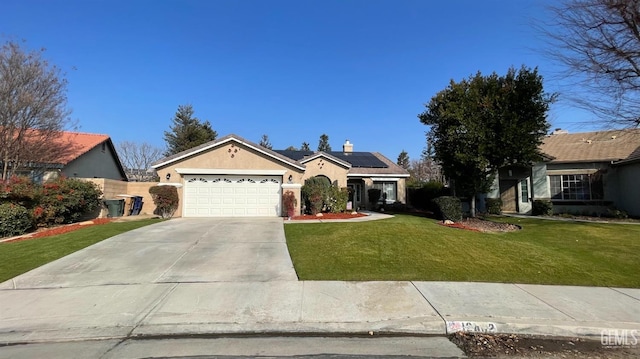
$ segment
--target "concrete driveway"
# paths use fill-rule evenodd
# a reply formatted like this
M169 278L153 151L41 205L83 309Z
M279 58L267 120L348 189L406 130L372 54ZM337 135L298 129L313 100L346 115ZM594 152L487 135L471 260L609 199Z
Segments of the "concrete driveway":
M296 281L297 277L288 253L281 218L261 218L191 219L178 218L155 225L138 229L111 238L1 284L0 289L14 289L77 287L116 284L142 284L188 282Z
M179 218L145 227L116 236L0 284L0 358L4 357L2 344L168 337L198 335L269 333L397 333L443 335L462 330L566 336L600 336L604 327L632 331L640 327L640 289L530 285L486 283L389 281L377 282L298 281L286 245L282 219L183 219Z

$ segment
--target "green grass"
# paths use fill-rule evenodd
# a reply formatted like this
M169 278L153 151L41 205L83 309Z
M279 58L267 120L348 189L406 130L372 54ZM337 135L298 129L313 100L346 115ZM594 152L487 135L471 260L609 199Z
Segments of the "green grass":
M640 225L629 225L565 222L535 219L502 218L498 220L521 225L523 230L507 233L480 233L440 226L435 220L407 215L398 215L393 219L355 223L287 224L285 230L290 253L300 280L406 280L429 281L474 281L596 286L640 287Z
M0 243L0 282L4 281L72 253L110 237L144 226L159 222L158 218L126 222L114 222L102 225L91 226L67 233L53 236L9 243Z

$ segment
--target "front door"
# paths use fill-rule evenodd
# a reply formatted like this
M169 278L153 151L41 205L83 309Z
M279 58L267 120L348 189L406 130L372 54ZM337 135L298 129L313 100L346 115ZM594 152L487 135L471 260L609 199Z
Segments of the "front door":
M518 187L519 198L518 209L519 213L524 213L522 214L530 213L532 209L531 197L531 187L529 182L529 178L525 178L519 182Z
M499 184L500 193L500 197L502 201L502 212L517 212L517 181L509 180L501 180Z
M350 183L346 186L350 189L349 197L349 201L352 202L352 210L357 210L360 208L362 200L362 185L359 183Z

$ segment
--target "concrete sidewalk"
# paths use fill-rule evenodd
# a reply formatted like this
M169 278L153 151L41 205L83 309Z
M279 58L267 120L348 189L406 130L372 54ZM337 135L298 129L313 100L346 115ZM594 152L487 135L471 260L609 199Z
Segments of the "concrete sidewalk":
M603 330L625 333L640 330L640 289L450 282L372 282L298 281L286 247L282 219L216 220L175 219L121 234L0 284L0 344L174 336L236 334L381 334L444 335L459 331L478 331L563 336L589 336L599 338Z
M272 281L256 282L162 283L88 286L66 288L0 289L0 343L19 343L158 336L247 333L346 334L389 333L443 335L459 331L479 331L564 336L589 336L599 338L603 330L640 331L640 289L598 288L481 283L439 282L353 282Z

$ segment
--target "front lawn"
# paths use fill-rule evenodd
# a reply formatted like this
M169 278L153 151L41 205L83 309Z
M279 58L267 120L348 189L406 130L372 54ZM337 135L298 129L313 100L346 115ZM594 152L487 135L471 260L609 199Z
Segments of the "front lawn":
M144 226L159 222L158 218L126 222L114 222L106 224L92 226L67 233L53 236L8 243L0 243L0 282L4 281L72 253L110 237Z
M407 215L398 215L394 218L370 222L348 223L288 224L285 229L288 247L297 273L301 280L355 280L475 281L595 286L640 287L640 225L605 224L565 222L535 219L504 218L499 220L521 225L523 230L506 233L480 233L441 226L435 220Z

